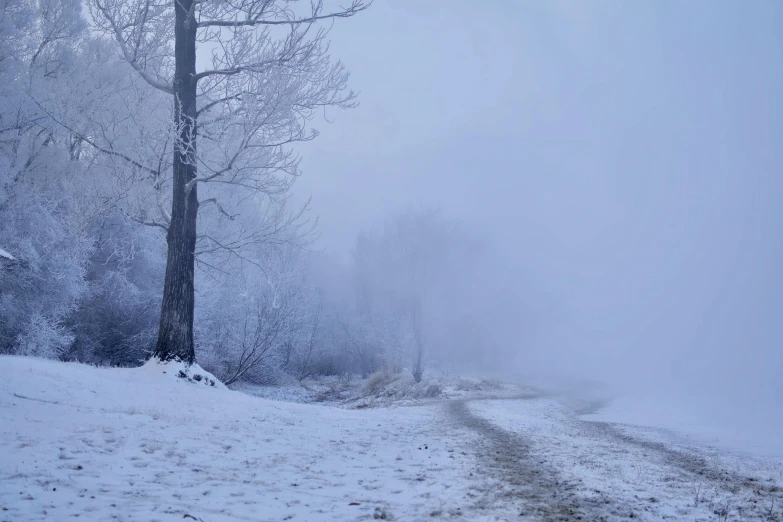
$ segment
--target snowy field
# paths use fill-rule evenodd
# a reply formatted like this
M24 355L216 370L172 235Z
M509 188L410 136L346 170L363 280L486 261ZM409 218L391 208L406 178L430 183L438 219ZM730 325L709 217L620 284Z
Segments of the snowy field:
M780 461L715 451L680 439L670 432L585 420L557 398L527 395L501 399L454 389L455 398L412 401L373 408L361 404L355 409L277 401L177 378L177 368L154 366L131 370L98 368L29 358L0 357L0 521L53 520L226 521L479 520L749 520L783 521L783 466Z
M506 475L529 478L511 488L515 495L533 498L543 513L555 506L568 515L588 520L698 520L783 521L783 460L723 451L696 443L672 431L589 420L594 415L581 416L562 402L544 397L525 401L471 401L466 410L487 431L494 429L496 442L492 446L513 447L517 457L513 462L501 462L499 466Z
M441 406L354 410L272 401L176 379L174 370L163 376L159 369L101 369L29 358L1 357L0 362L0 520L142 520L245 520L262 521L301 520L324 521L378 519L419 520L454 516L482 520L495 511L469 505L489 487L475 471L477 464L465 439L448 426L454 423Z
M584 417L586 419L607 422L649 426L674 431L708 446L714 446L716 451L725 450L746 452L760 456L769 456L783 459L783 411L779 411L777 418L766 418L762 413L738 418L735 411L722 411L720 415L710 418L697 408L692 406L688 407L678 397L671 397L667 400L637 394L635 395L622 395L610 401L604 408L592 415ZM763 422L749 422L755 418L762 418ZM744 408L752 411L753 404Z

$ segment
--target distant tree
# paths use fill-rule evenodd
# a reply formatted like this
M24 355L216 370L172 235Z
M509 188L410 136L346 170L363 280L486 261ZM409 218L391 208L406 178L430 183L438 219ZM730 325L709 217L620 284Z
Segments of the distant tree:
M285 193L291 181L275 174L298 175L299 160L287 146L317 136L306 124L317 110L332 106L347 108L355 104L355 94L347 89L348 72L340 62L332 63L326 39L328 32L321 22L350 17L368 8L370 1L356 0L348 7L329 12L319 0L300 8L301 2L286 0L250 0L239 2L216 0L178 0L162 3L151 0L92 0L91 9L98 26L115 39L123 56L145 82L173 99L172 123L168 140L162 136L161 141L172 144L159 150L171 152L171 212L161 209L161 219L154 224L167 230L168 253L158 336L154 356L159 359L194 362L193 324L194 312L194 269L198 238L196 224L199 210L211 206L229 220L235 219L229 204L240 204L250 198L275 197ZM162 176L162 168L139 163L135 166L153 177ZM199 202L197 191L199 184L211 184L219 186ZM210 244L231 250L237 245L222 245L213 237ZM197 46L205 51L198 60ZM103 146L103 151L118 153Z
M404 353L416 382L421 381L424 369L427 331L430 323L428 316L434 308L431 304L439 288L455 284L443 277L448 271L449 260L457 244L454 225L443 218L438 211L427 209L400 214L389 220L379 229L359 236L354 252L353 262L357 292L358 313L371 328L379 345L384 345L387 361L399 360L398 352ZM437 307L447 307L448 303L441 303Z

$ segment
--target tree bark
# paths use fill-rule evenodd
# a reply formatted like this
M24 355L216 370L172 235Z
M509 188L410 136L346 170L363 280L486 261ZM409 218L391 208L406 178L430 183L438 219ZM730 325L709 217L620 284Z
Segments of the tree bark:
M154 356L162 361L179 360L191 364L196 360L193 339L194 297L194 276L196 229L198 203L195 179L197 174L196 165L196 82L194 78L196 71L196 25L194 0L173 0L175 5L175 74L174 79L175 109L175 123L179 138L174 147L173 170L173 199L171 217L167 235L168 251L158 338Z

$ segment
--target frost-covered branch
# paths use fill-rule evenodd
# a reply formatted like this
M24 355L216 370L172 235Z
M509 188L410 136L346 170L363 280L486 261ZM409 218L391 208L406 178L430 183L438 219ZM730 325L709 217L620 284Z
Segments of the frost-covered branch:
M373 1L353 0L350 7L327 13L323 13L323 1L321 0L311 5L311 15L303 17L297 17L293 10L283 7L278 7L274 1L266 0L257 0L244 3L240 12L245 15L244 19L225 20L221 19L201 20L197 23L199 28L212 27L233 28L262 26L310 24L316 22L330 19L351 17L369 8ZM220 15L221 11L207 14ZM274 5L276 9L269 9Z
M165 18L169 8L164 5L156 4L149 0L144 0L129 8L121 0L93 0L92 4L102 16L93 16L99 27L112 34L128 64L151 86L168 94L174 94L171 82L160 77L150 65L158 60L159 54L169 47L164 37L171 31L161 34L155 34L161 27L160 21Z

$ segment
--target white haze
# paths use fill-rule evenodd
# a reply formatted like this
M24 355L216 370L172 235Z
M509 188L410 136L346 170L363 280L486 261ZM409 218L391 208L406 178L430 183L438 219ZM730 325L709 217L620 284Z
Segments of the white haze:
M322 135L304 148L304 175L296 186L298 196L313 195L323 248L346 259L358 232L410 206L434 205L482 238L498 262L473 284L504 287L510 297L493 303L477 299L471 313L492 321L498 335L453 363L467 369L494 360L494 370L518 376L531 374L597 380L618 393L633 392L654 398L664 411L687 410L708 423L739 426L748 435L771 435L783 428L783 275L783 97L783 4L771 0L748 3L720 1L614 3L573 1L415 2L411 0L379 0L354 23L337 24L331 49L352 69L352 86L362 92L358 110L325 116L335 123L321 127Z

